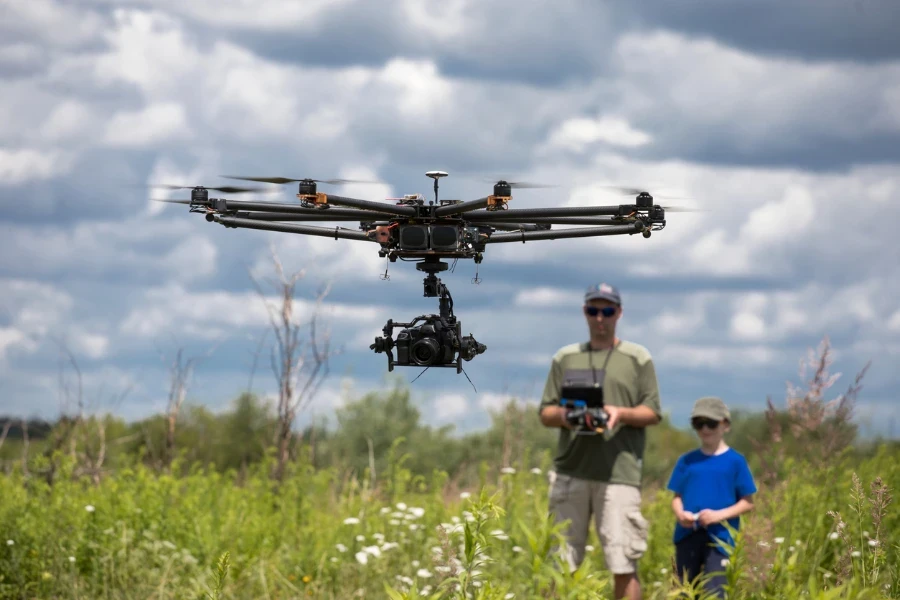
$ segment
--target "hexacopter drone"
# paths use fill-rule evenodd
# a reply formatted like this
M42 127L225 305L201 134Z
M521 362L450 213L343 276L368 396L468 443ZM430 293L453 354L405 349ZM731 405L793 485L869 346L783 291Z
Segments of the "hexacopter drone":
M369 349L387 354L389 372L396 366L455 367L460 374L463 360L470 361L487 349L471 335L462 336L460 323L453 312L453 302L448 289L435 274L449 268L446 259L471 259L480 265L487 245L567 238L642 234L645 239L666 226L665 210L681 210L655 205L653 197L645 191L629 188L613 188L637 197L632 204L597 206L508 209L513 189L546 186L501 180L493 184L493 194L474 200L439 200L438 181L449 174L442 171L430 171L425 174L434 180L434 200L427 201L421 194L406 195L392 204L333 195L318 191L317 184L374 183L342 179L323 180L274 177L227 177L233 179L282 184L298 182L297 204L229 200L209 197L210 190L234 193L263 191L259 188L166 186L171 189L191 189L191 200L159 200L189 205L191 212L204 213L207 221L221 224L228 228L244 228L346 239L377 244L379 256L395 263L397 259L417 261L416 268L424 273L424 297L439 297L439 315L422 315L405 324L388 320L383 330L384 337L377 337ZM359 222L358 230L337 226L333 228L295 222ZM581 225L585 227L552 230L552 225ZM394 328L403 328L394 340L392 336Z

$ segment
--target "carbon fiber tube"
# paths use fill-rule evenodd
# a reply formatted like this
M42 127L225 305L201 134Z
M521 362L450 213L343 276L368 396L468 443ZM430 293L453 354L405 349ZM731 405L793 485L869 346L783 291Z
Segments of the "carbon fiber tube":
M543 231L547 228L539 228L536 224L530 223L518 223L496 222L469 222L468 226L478 226L491 227L500 230L506 230L517 231L521 230L528 231Z
M556 230L494 234L484 241L485 244L511 242L521 242L543 240L550 240L566 238L604 236L640 233L644 227L643 223L637 222L632 224L603 227L595 227L561 230Z
M283 223L276 223L231 217L214 216L214 220L227 227L247 228L280 232L293 233L354 240L377 243L375 239L368 237L365 232L361 232L302 225Z
M417 215L417 211L414 207L406 206L394 205L382 202L376 202L331 195L327 194L327 202L332 205L346 206L356 208L374 211L374 212L387 213L403 216L413 217Z
M526 226L530 224L548 224L571 225L585 225L589 226L598 225L621 225L628 224L620 219L609 217L528 217L519 219L514 222L502 222L506 225L514 226L519 225ZM478 222L487 226L496 226L492 220L487 220Z
M439 217L458 214L484 208L488 206L488 198L486 197L480 199L454 204L437 207L434 212L435 216Z
M343 215L333 210L319 210L312 214L302 214L278 212L238 212L234 217L254 220L271 221L369 221L377 220L388 221L396 218L396 215L373 213L366 211L345 211L354 214L347 215Z
M328 202L337 205L343 205L345 201L357 203L352 206L361 210L352 211L344 209L328 209L309 208L301 206L283 203L271 203L248 201L239 201L225 200L225 206L227 210L244 210L282 212L288 212L298 214L323 214L328 213L336 216L343 213L343 216L352 216L358 214L364 219L368 218L372 215L385 214L407 216L415 216L416 212L413 207L405 206L397 206L389 204L332 196L328 196ZM216 203L210 200L209 206L215 207Z
M482 211L469 213L465 216L466 220L493 220L510 221L524 218L553 217L595 216L600 215L615 216L620 214L620 205L614 206L592 206L521 209L515 209L492 211Z

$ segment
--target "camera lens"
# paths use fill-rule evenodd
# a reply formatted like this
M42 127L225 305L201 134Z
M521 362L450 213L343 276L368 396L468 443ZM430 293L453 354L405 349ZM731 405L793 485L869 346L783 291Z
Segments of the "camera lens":
M439 356L440 348L438 342L433 338L423 338L414 343L410 350L411 358L414 363L421 365L429 365L434 363Z

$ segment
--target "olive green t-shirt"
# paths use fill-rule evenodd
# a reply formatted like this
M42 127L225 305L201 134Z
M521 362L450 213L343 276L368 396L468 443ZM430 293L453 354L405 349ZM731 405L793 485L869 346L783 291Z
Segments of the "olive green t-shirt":
M541 406L559 405L564 374L567 370L602 369L606 361L603 389L604 404L624 407L649 406L661 419L660 395L654 365L649 351L643 346L623 340L612 350L589 351L588 343L571 344L562 348L554 355L544 389ZM612 429L596 435L578 435L565 428L560 428L557 453L554 459L555 470L559 473L585 479L641 486L642 464L646 441L646 428L629 426L619 423Z

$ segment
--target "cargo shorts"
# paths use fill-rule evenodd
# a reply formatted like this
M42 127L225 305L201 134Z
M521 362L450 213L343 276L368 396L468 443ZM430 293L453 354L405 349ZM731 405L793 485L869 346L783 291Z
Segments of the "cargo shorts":
M550 472L549 508L555 523L570 522L564 533L568 543L563 552L571 570L576 570L583 562L591 517L593 516L595 529L601 544L607 568L611 573L619 575L637 573L637 560L646 552L650 525L641 512L641 493L639 488L631 485L617 484L587 480Z

